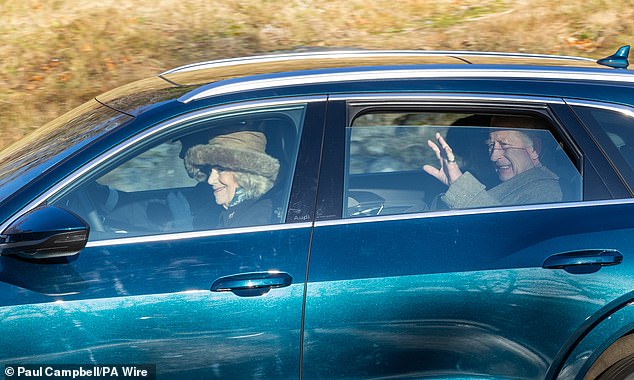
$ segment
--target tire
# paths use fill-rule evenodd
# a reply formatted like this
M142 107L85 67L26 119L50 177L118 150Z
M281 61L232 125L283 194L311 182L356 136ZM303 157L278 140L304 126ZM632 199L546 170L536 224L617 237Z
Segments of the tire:
M634 380L634 353L625 358L620 360L611 366L602 373L597 378L597 380Z

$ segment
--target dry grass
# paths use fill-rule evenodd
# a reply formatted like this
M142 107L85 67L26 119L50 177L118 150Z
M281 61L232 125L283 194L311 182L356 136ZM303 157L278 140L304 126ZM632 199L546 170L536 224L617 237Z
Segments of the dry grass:
M0 93L0 148L47 121L99 93L130 81L155 74L168 68L195 61L254 54L305 46L350 47L396 49L472 50L519 51L600 57L631 41L634 31L634 1L570 0L435 0L359 0L337 1L286 0L137 0L133 2L118 0L0 0L0 85L6 90Z

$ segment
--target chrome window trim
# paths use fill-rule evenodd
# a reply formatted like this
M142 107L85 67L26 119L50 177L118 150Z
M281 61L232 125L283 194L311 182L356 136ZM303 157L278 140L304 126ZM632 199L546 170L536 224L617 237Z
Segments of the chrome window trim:
M387 68L383 69L369 68L339 69L325 69L315 73L295 72L289 72L257 75L223 80L206 85L182 96L178 100L185 103L214 96L237 92L298 85L319 84L338 82L372 81L377 80L461 78L468 79L478 78L515 79L542 79L602 81L634 83L634 74L630 72L609 71L601 69L588 70L574 69L548 69L540 68L534 69L527 67L502 69L498 67L492 68L471 68L466 64L465 67L440 68L402 69Z
M372 105L376 102L401 102L440 101L491 102L511 102L524 104L528 103L533 104L567 104L559 97L545 97L514 95L484 94L467 94L445 93L410 93L406 94L388 93L381 93L365 94L351 93L349 94L337 94L329 96L329 100L337 100L350 101L352 106L357 106Z
M368 223L396 221L416 219L422 219L471 215L494 214L501 213L516 212L535 211L551 209L583 208L627 204L634 204L634 199L630 198L610 200L566 202L539 204L495 207L454 210L438 211L430 211L417 213L388 215L382 216L370 216L366 217L318 221L314 223L315 228L331 226Z
M177 124L180 124L197 119L214 115L230 112L270 106L288 106L328 100L326 95L319 95L317 96L310 96L260 100L236 103L217 106L195 111L160 123L150 128L110 149L66 177L54 186L39 196L5 221L0 227L0 231L3 231L13 222L26 213L41 205L49 198L99 165L136 144L140 141L151 137L164 131Z
M163 72L159 76L213 68L245 64L276 62L277 61L309 59L336 59L372 56L406 57L411 56L445 56L448 58L455 58L456 55L468 57L472 56L477 57L500 57L523 58L550 59L556 59L589 62L596 62L594 59L582 57L554 55L515 53L493 52L455 51L444 51L402 50L353 50L318 51L262 55L206 61L180 66Z
M269 225L223 229L185 232L150 235L134 237L126 237L101 240L88 242L86 248L121 245L183 240L189 239L202 238L217 236L232 235L261 232L299 229L312 227L312 222L303 222L305 223L285 224L273 224Z
M604 109L621 113L627 116L634 118L634 107L623 105L603 102L595 101L591 101L572 99L568 99L564 99L567 105L572 106L580 106L596 108Z

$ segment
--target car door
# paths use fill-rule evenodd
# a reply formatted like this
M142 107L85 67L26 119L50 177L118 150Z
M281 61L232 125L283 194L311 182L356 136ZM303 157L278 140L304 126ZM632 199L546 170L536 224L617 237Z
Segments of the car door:
M165 122L118 146L71 176L44 195L45 204L68 209L88 221L91 229L88 245L74 258L54 261L27 260L3 255L0 266L1 364L18 364L145 365L155 370L159 378L298 378L300 334L307 257L316 188L317 161L312 158L319 154L325 104L316 98L228 105L196 111ZM258 151L257 162L243 162L250 148L238 152L235 159L257 172L264 159L279 162L275 184L262 197L272 204L266 223L260 223L259 214L230 226L218 224L223 208L214 201L214 189L188 159L188 152L195 147L208 147L212 139L228 135L237 140L236 133L265 138L265 151Z
M317 217L312 243L306 305L303 368L304 378L356 378L373 377L406 378L458 378L484 376L537 379L554 375L578 338L586 334L596 322L632 299L632 263L634 218L632 202L610 200L628 193L561 100L477 96L445 98L427 95L423 98L384 95L338 96L330 106L324 151L331 151L321 170ZM538 151L540 170L549 169L557 180L560 191L538 186L522 196L499 198L493 189L500 184L503 167L494 168L494 155L509 148L518 148L526 158ZM455 165L480 183L479 193L464 192L461 203L452 203L451 190L423 169L424 165L439 169L441 157L446 165ZM491 124L500 118L530 119L531 124L513 131L530 136L531 146L503 147L491 138L504 127ZM494 203L482 201L484 195L496 195ZM432 145L440 146L438 156L433 152ZM443 141L452 149L444 150Z

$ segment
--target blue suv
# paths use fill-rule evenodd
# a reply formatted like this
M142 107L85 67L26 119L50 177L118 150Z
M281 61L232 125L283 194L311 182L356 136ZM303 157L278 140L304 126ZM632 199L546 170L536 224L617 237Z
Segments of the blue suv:
M626 69L629 46L598 62L587 58L501 53L398 51L315 51L212 61L177 68L105 93L43 127L0 153L0 363L7 368L54 365L91 366L146 365L156 378L247 379L391 378L624 379L634 372L634 73Z

